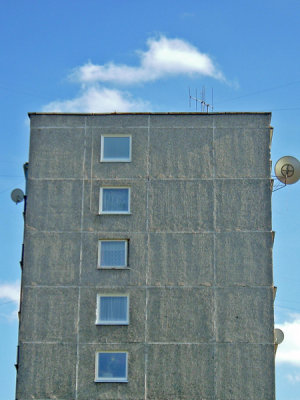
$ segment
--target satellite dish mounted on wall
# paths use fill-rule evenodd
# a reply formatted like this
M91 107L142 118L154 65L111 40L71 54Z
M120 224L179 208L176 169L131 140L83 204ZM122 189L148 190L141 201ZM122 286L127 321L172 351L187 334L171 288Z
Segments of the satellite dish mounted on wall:
M275 354L276 354L278 346L278 345L282 343L284 339L284 334L282 330L278 328L274 329L274 338Z
M11 199L17 204L23 201L24 197L24 194L22 190L17 188L18 189L14 189L11 193Z
M278 328L277 327L274 331L274 340L276 345L278 345L282 343L284 339L284 334L282 330Z
M287 184L293 184L297 182L300 178L300 163L295 157L289 156L284 156L278 160L275 166L275 174L276 176L282 183Z
M290 156L284 156L278 160L276 164L274 169L276 177L279 182L273 191L279 190L287 185L293 184L297 182L300 178L300 164L299 160L294 157Z

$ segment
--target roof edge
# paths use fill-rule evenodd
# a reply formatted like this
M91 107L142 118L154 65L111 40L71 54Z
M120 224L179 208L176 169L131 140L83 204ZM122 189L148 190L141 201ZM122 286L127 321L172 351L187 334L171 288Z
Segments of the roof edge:
M28 116L30 117L34 115L58 115L81 116L93 116L116 115L271 115L273 112L208 112L210 113L204 112L129 112L97 113L80 113L48 112L28 112Z

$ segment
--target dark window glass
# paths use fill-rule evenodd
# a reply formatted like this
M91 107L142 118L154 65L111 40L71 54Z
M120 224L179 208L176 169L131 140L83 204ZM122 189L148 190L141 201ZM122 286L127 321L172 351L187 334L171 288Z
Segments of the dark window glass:
M130 160L130 137L103 137L103 160Z
M127 378L126 364L127 362L127 353L98 353L98 377L102 380L106 379L111 380L115 379L126 380Z

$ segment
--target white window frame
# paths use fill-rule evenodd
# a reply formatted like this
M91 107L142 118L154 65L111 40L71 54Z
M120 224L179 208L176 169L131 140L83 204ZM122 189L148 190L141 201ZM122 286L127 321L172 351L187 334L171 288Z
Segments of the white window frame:
M100 187L100 193L99 210L99 214L106 215L128 215L131 213L130 210L131 189L131 188L127 186L102 186L104 187ZM105 190L106 189L128 189L128 210L126 211L104 211L102 210L103 204L103 190Z
M112 293L114 294L97 294L97 300L96 298L97 303L96 312L96 325L129 325L129 295L127 294L118 294ZM109 321L101 321L100 318L100 310L101 306L100 303L102 297L126 297L127 299L127 317L126 321L113 321L115 320Z
M101 139L100 158L100 162L131 162L132 146L132 137L131 135L113 134L103 134L102 136L101 134ZM129 157L127 158L104 158L104 144L105 140L103 140L107 137L122 138L129 138Z
M98 263L97 268L100 269L124 269L128 268L128 250L129 240L127 239L99 239L98 244ZM101 247L103 242L115 242L125 242L125 265L115 266L102 266L101 263Z
M128 352L124 351L97 351L95 357L95 382L114 382L127 383L128 381ZM109 377L103 378L99 377L99 367L98 369L99 363L99 355L106 353L110 353L108 354L119 353L126 354L126 358L125 363L126 361L126 366L125 373L126 371L125 377Z

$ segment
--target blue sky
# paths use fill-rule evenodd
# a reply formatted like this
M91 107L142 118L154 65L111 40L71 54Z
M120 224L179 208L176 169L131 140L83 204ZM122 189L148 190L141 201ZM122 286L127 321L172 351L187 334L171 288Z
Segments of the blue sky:
M274 130L272 149L273 165L281 156L290 155L299 158L300 130L300 4L298 0L244 0L212 1L152 0L68 1L62 0L25 1L2 2L0 16L0 54L1 150L0 167L0 244L0 328L1 342L0 384L3 400L14 399L15 377L14 367L16 352L18 323L16 317L23 226L22 205L14 205L10 199L10 191L16 187L24 188L22 164L28 159L29 129L27 111L78 111L85 112L128 111L195 111L195 103L189 108L188 89L200 96L205 85L207 102L211 102L211 90L214 89L214 111L271 111ZM273 193L273 228L276 232L274 248L274 283L278 288L276 300L276 325L285 331L285 342L278 348L276 376L277 400L300 400L300 339L299 206L300 183Z

